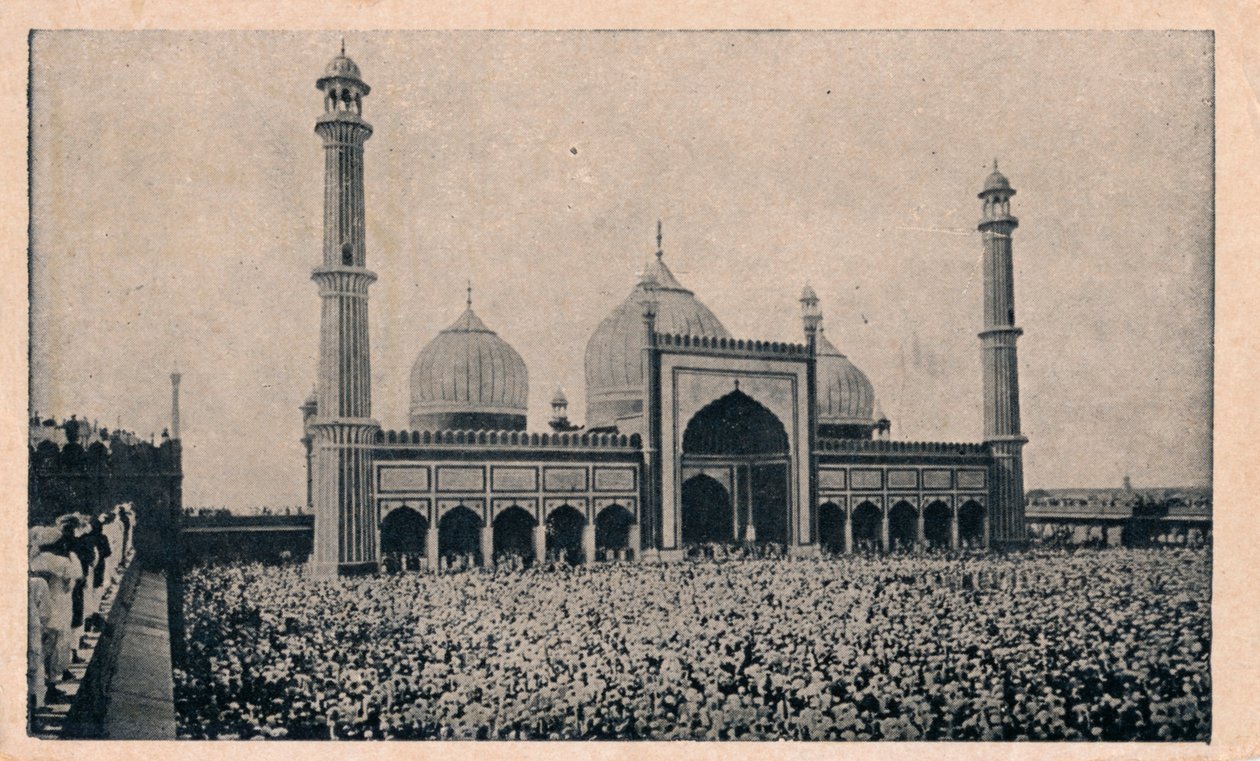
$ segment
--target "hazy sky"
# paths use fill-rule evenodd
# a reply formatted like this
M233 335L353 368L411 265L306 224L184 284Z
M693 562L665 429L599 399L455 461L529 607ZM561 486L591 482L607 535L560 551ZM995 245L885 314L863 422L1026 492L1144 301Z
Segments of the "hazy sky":
M828 336L870 377L898 440L980 440L981 432L979 189L995 155L1016 189L1016 296L1028 487L1117 485L1127 472L1138 485L1198 484L1210 479L1212 327L1212 39L1205 33L652 33L350 33L345 45L373 89L363 108L376 133L367 145L368 266L379 274L370 301L374 415L387 428L406 427L409 369L419 349L460 314L469 277L478 314L521 352L530 370L530 427L544 430L555 386L568 390L573 419L584 419L583 352L596 324L626 296L653 248L656 219L664 219L666 262L736 336L800 341L798 295L806 280L820 293ZM338 48L337 33L37 33L32 51L32 407L44 415L92 417L146 434L168 425L171 366L181 369L186 505L295 505L305 500L299 405L314 384L319 298L309 275L321 252L323 156L313 125L323 106L314 83Z

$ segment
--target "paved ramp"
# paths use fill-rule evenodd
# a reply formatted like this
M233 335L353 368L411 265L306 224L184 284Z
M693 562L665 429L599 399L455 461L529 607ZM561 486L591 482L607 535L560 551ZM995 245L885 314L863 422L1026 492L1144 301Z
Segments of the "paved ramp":
M110 683L109 700L104 723L104 736L110 739L176 739L176 729L167 599L167 585L164 572L142 571L133 604L124 627L115 673Z

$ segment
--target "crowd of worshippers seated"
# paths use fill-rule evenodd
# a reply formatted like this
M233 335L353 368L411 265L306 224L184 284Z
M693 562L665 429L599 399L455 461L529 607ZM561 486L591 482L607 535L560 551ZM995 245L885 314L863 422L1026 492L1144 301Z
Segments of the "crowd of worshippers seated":
M1207 740L1210 721L1209 644L1210 555L1203 549L1115 549L1100 550L1041 549L1007 555L962 552L796 559L781 557L702 559L689 562L557 565L451 573L314 579L298 564L214 563L194 567L183 577L187 658L176 669L178 732L188 738L450 739L1155 740Z
M99 515L69 514L60 516L53 526L40 525L31 527L28 533L28 655L27 668L28 704L31 709L40 709L47 703L60 703L66 696L57 684L75 680L71 667L84 662L81 651L85 633L101 631L103 623L100 608L102 598L128 556L133 516L129 506L120 506Z

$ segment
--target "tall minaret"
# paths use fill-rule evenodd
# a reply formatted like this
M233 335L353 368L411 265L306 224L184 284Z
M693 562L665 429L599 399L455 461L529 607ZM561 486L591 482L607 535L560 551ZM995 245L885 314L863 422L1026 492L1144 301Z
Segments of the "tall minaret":
M173 440L180 440L180 411L179 396L181 376L177 367L170 375L172 387L171 417L170 430L170 438Z
M984 436L994 459L989 488L989 535L991 544L1008 546L1024 544L1025 536L1022 448L1027 439L1021 434L1016 345L1022 330L1015 325L1012 235L1019 221L1010 214L1010 199L1016 192L998 170L996 161L979 197L983 202L983 215L978 226L983 238L984 330L980 333L984 379Z
M341 54L332 60L315 86L324 93L324 114L317 120L315 130L325 142L324 235L322 265L314 269L312 279L319 285L321 316L316 415L310 426L313 454L312 501L316 521L311 571L320 576L374 568L377 556L375 508L371 480L371 444L380 424L371 419L368 314L368 288L377 276L365 268L363 168L363 147L373 128L362 119L362 100L371 90L361 79L359 67L345 55L343 42Z

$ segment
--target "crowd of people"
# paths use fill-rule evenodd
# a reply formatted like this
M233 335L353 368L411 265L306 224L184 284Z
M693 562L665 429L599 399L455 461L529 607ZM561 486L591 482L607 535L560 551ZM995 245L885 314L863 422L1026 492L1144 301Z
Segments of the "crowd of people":
M131 528L135 518L129 506L121 505L100 515L68 514L60 516L53 525L38 525L30 528L28 534L28 655L27 670L28 704L32 712L47 704L62 702L67 696L58 685L76 680L72 667L86 662L84 640L85 633L101 631L104 623L100 612L102 599L130 554Z
M189 738L388 739L1206 740L1210 728L1209 615L1210 556L1206 549L1112 549L1100 550L1037 549L1009 555L958 552L802 559L729 553L664 564L614 562L585 566L551 565L459 573L313 579L298 564L214 563L191 568L183 578L187 659L175 670L179 733Z

